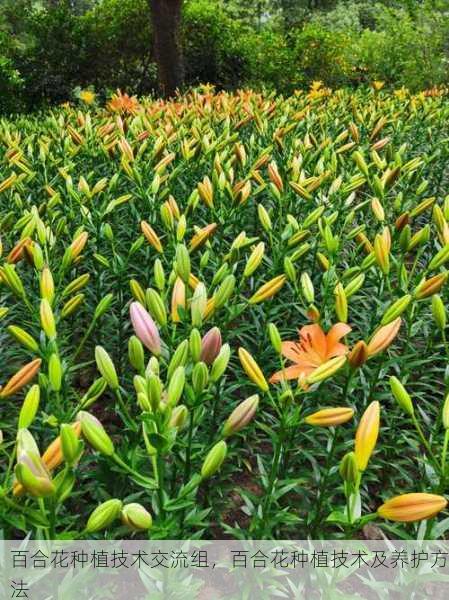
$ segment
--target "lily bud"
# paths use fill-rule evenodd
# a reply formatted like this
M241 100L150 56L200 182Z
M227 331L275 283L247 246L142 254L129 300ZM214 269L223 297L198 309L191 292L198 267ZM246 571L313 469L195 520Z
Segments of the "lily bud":
M167 392L167 403L171 408L177 405L183 393L185 382L185 370L183 366L178 366L175 370L170 380Z
M95 351L95 358L98 370L109 386L112 390L116 390L119 388L119 384L117 375L114 364L112 360L109 355L104 348L100 346L96 346Z
M348 319L348 305L346 295L343 287L341 283L338 283L335 288L334 292L335 296L335 308L337 316L340 322L347 323Z
M218 355L213 362L211 367L210 376L211 381L215 383L219 380L224 373L228 365L231 353L229 344L224 344L221 349Z
M79 431L72 425L68 424L61 424L60 435L61 450L64 460L69 466L73 466L79 458L81 451L81 444L79 440L79 432L81 430L81 426L79 426Z
M414 297L419 300L426 298L434 294L439 292L445 283L448 277L448 273L446 272L441 274L440 274L423 281L417 286L413 292Z
M161 353L161 342L158 329L153 320L143 306L138 302L133 302L130 307L130 317L135 332L137 336L141 341L151 352L157 356Z
M46 299L49 303L51 305L53 301L54 297L54 283L52 275L50 269L45 266L41 273L40 280L40 288L41 298Z
M412 300L412 297L409 293L396 301L386 310L383 316L381 321L381 325L386 325L397 319L407 308Z
M215 294L215 309L218 309L225 305L226 303L232 295L235 287L236 280L234 275L228 275L222 282Z
M157 374L151 373L147 379L148 398L149 404L153 412L157 412L159 408L162 396L162 384Z
M442 416L442 420L443 426L445 429L449 429L449 394L447 394L443 405Z
M286 275L279 275L261 286L253 295L249 300L248 299L249 304L256 304L264 301L271 298L278 293L283 286L286 280Z
M50 340L54 339L56 336L56 327L53 312L49 303L47 299L43 299L40 304L40 319L42 328L46 335Z
M243 429L255 416L259 402L259 395L253 395L242 402L237 406L228 418L223 428L223 436L227 437Z
M358 426L355 439L355 455L358 467L360 471L364 471L367 467L370 458L376 444L379 431L380 419L380 405L378 401L373 401L364 412Z
M149 288L146 292L146 302L149 310L151 314L157 322L159 326L164 327L167 322L167 315L165 305L161 297L155 289Z
M21 409L19 417L18 425L18 429L27 429L33 422L39 407L40 397L40 390L39 385L35 384L30 389L26 395L23 403Z
M267 328L271 343L276 353L281 354L282 348L282 342L279 331L275 324L273 323L269 323Z
M363 340L359 340L361 341L357 342L347 356L348 362L353 369L359 368L367 361L368 357L368 348L366 344Z
M115 499L111 499L99 505L92 513L89 518L85 529L86 533L94 533L107 528L113 521L119 517L123 505L121 500Z
M192 324L194 327L198 327L202 324L205 313L207 302L207 292L204 284L201 282L196 286L191 302L191 314Z
M185 284L188 284L191 271L190 255L185 245L183 244L178 244L176 251L176 271L179 276Z
M376 260L379 266L384 274L388 274L390 269L389 251L389 247L386 241L384 236L381 234L377 234L374 241L374 251Z
M265 244L261 241L254 249L251 254L246 264L243 275L246 278L250 277L256 270L261 263L262 262L265 250Z
M338 407L334 408L330 408L322 409L306 417L305 421L308 425L327 427L336 426L344 423L348 421L352 418L354 413L353 409L346 407Z
M80 401L80 408L86 408L93 404L99 397L103 394L107 387L107 382L101 377L96 379L84 395Z
M438 294L432 295L432 314L437 325L440 330L444 331L446 327L447 319L446 310L443 302L441 298Z
M402 321L400 317L398 317L390 323L379 328L374 334L368 344L368 357L370 358L381 352L387 348L398 334Z
M254 359L249 352L242 347L240 347L238 351L238 355L243 368L251 381L257 385L262 391L268 391L269 387L267 382L260 368Z
M189 339L189 351L193 362L199 362L202 348L202 342L200 333L198 329L194 328L191 332Z
M410 416L413 416L414 412L413 402L410 396L400 381L394 376L392 376L389 381L392 392L397 402L404 412Z
M300 279L302 292L304 297L308 304L313 304L314 300L314 289L313 284L308 273L303 272Z
M172 321L176 323L181 322L181 318L178 311L179 308L185 309L186 303L186 288L184 283L180 277L177 277L172 291L171 306L171 315Z
M63 377L62 366L59 357L55 352L50 356L48 370L49 368L48 374L49 380L52 390L57 392L61 390L62 382L62 375Z
M347 359L346 356L338 356L327 361L321 365L310 374L306 379L306 383L310 385L325 380L333 375L345 364Z
M161 262L160 259L156 259L154 263L154 279L156 286L157 287L159 291L163 291L165 287L165 275L163 267Z
M152 516L143 506L137 503L131 503L124 506L121 512L122 522L133 531L144 531L150 529L152 526Z
M4 398L12 395L19 391L35 377L39 370L42 362L41 359L35 359L21 368L6 384L0 391L0 398Z
M213 327L204 335L201 341L201 347L200 360L210 366L218 356L222 346L222 342L221 333L218 327Z
M163 252L163 248L159 238L151 226L145 221L141 221L141 230L144 236L148 242L157 252L161 253Z
M145 362L143 346L140 340L135 336L131 336L128 343L128 350L129 360L134 369L139 372L143 371L145 366Z
M111 456L114 452L114 444L98 419L89 413L84 411L80 411L77 416L77 419L81 424L82 433L84 437L93 448L105 456Z
M206 364L203 362L198 362L194 367L192 373L192 385L194 390L197 395L199 395L203 392L206 387L208 383L209 373Z
M179 405L174 408L172 413L170 419L169 423L170 427L175 427L181 429L185 424L187 420L189 413L188 408L184 405Z
M348 452L343 458L340 464L339 472L342 478L346 483L350 485L354 485L357 481L359 476L357 464L355 454L354 452Z
M432 518L441 511L445 509L447 505L447 501L443 496L425 493L409 493L394 497L382 504L377 511L378 515L385 519L400 522L410 522L419 521Z
M34 352L39 352L39 345L37 341L33 337L20 327L13 325L7 327L7 331L21 344L26 348Z
M201 477L204 479L210 478L212 476L219 470L226 457L227 453L227 447L226 442L222 440L216 444L212 448L207 455L203 463L201 470Z
M188 340L183 340L178 346L173 355L170 361L167 371L167 379L170 380L174 373L176 369L180 366L184 366L187 364L189 349L189 344Z
M15 468L15 475L19 483L25 491L36 497L46 497L54 494L55 490L49 474L42 461L39 455L33 452L22 452L18 457L18 461Z

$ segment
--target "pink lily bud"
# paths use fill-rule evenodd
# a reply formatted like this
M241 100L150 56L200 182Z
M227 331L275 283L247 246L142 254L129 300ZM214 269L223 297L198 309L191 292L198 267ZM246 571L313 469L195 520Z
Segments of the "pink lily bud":
M218 355L220 351L222 346L222 342L221 333L218 327L212 327L203 337L201 341L201 351L200 360L205 363L210 365L215 359Z
M158 329L155 323L149 314L139 302L132 302L130 308L130 317L135 332L137 336L141 341L153 354L158 355L161 353L161 342Z

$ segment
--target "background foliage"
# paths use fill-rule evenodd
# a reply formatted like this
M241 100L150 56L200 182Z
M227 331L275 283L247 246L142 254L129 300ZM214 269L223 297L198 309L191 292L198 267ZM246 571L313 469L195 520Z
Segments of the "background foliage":
M239 0L186 0L184 4L182 39L186 73L186 86L208 82L225 89L247 86L274 89L285 94L318 78L330 86L354 85L380 79L395 87L405 86L413 90L446 83L448 79L449 23L446 1L388 1L380 2L338 1L249 0L243 3ZM156 67L154 61L148 0L4 0L0 9L0 112L34 109L45 103L58 103L73 98L74 88L91 86L104 95L119 87L142 95L156 90Z

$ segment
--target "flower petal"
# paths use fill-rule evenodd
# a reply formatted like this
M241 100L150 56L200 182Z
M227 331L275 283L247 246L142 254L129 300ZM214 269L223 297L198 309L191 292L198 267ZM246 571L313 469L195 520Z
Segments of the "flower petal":
M317 353L321 360L321 362L325 361L326 357L327 347L326 336L321 327L317 324L313 324L311 325L307 325L301 328L299 332L300 336L305 342L307 346L311 346L312 349Z
M283 370L277 372L272 375L269 380L270 383L277 383L281 381L294 379L298 379L302 375L308 375L316 368L311 366L294 365Z
M333 353L333 349L337 344L341 338L348 334L352 329L348 324L339 322L333 325L327 334L326 338L328 357L332 351Z

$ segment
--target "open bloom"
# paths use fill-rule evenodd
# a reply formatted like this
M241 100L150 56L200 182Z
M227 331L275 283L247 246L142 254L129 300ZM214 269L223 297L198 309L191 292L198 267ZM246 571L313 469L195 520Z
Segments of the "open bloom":
M346 323L337 323L326 334L318 324L306 325L299 330L299 341L283 341L281 350L284 357L292 361L295 364L273 374L270 379L270 383L276 383L283 380L304 378L308 376L319 367L333 358L343 356L347 353L348 349L346 345L339 341L352 330Z

